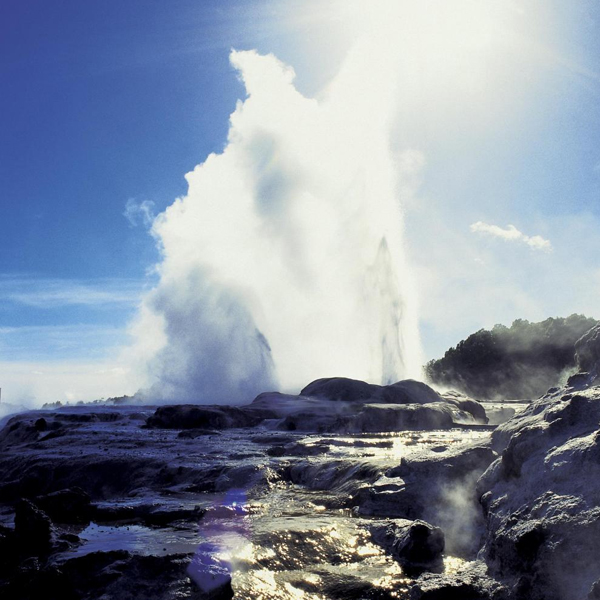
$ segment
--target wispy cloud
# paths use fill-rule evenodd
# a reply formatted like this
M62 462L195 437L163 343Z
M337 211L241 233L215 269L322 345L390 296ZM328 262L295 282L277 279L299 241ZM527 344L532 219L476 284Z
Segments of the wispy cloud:
M143 289L144 284L141 280L123 279L75 280L38 278L27 276L0 276L0 303L24 305L33 308L40 308L51 309L76 305L101 308L118 306L122 307L133 306L137 304Z
M146 200L139 202L131 198L126 203L125 210L123 214L129 222L131 227L142 225L147 228L150 228L155 218L155 205L153 201Z
M510 224L504 229L496 225L489 224L479 221L472 224L470 227L471 232L498 238L510 242L522 243L528 246L533 250L548 252L552 252L552 246L550 241L538 235L533 236L529 236L517 229L514 225Z
M83 324L74 325L53 325L0 327L0 360L9 362L39 360L50 361L63 360L67 358L71 360L95 360L118 354L119 350L129 339L126 330L111 325Z

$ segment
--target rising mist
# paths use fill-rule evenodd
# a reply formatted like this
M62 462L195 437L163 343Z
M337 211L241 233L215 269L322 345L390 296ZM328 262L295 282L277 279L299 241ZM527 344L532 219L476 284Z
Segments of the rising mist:
M319 377L335 375L387 383L409 376L419 376L422 363L413 280L403 250L399 157L393 154L388 143L398 91L387 46L366 35L350 53L339 74L319 100L303 97L294 86L294 71L272 55L262 56L253 51L231 52L231 61L248 93L231 116L227 145L221 154L212 154L186 176L189 186L187 196L178 199L154 220L152 230L161 252L158 286L147 295L135 329L151 392L156 398L211 402L240 401L277 386L292 391ZM382 60L373 70L374 53Z

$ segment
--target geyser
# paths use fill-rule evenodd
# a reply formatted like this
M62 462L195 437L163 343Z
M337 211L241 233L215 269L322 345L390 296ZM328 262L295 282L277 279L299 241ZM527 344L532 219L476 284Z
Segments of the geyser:
M152 230L162 252L158 286L146 296L137 326L138 346L148 354L145 364L152 386L150 393L158 398L212 403L250 400L256 393L275 388L295 391L315 378L336 375L383 383L420 375L421 356L412 278L406 262L402 239L400 158L391 151L389 137L396 105L397 88L391 54L377 38L366 36L350 53L339 74L318 100L302 96L293 85L294 71L272 55L260 55L253 51L231 52L231 60L248 92L231 116L227 145L221 154L212 154L186 176L190 190L155 219Z

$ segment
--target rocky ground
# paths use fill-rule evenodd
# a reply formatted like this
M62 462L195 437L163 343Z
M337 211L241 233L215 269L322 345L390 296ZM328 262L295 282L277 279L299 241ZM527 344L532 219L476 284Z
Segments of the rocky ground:
M519 412L519 406L487 406L493 423L512 417L496 429L483 405L456 394L441 395L423 384L411 380L384 387L338 378L314 381L297 396L264 393L248 406L70 407L21 414L10 419L0 433L0 593L2 599L161 599L182 598L297 599L532 599L583 600L600 598L600 392L588 375L573 379L569 389L556 390Z

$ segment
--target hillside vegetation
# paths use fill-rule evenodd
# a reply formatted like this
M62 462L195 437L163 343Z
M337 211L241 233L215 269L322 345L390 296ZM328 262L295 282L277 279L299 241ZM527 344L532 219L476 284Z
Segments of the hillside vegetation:
M425 367L427 378L435 384L456 389L478 399L493 399L499 397L510 399L525 399L536 398L545 393L548 388L559 385L569 372L575 370L575 342L590 329L599 323L596 319L574 314L566 318L550 318L534 324L522 319L515 320L511 326L495 325L492 330L481 329L446 352L443 358L430 361Z

